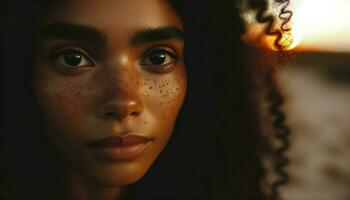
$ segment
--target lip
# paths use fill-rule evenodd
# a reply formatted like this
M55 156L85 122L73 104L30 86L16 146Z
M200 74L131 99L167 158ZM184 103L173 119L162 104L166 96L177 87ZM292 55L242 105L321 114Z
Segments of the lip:
M132 160L138 157L144 151L148 144L154 140L152 138L140 135L134 134L129 134L125 136L114 136L108 137L85 144L88 148L92 149L99 159L106 161L123 161Z

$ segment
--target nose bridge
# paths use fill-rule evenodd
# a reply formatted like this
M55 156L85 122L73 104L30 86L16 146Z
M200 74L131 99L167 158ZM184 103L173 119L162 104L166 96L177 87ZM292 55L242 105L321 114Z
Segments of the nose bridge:
M103 81L105 85L104 87L105 91L108 96L118 96L123 97L130 96L128 97L137 96L137 86L138 78L135 71L125 66L110 66L105 72L104 80Z
M143 109L143 103L139 93L138 82L139 84L139 77L136 70L127 62L114 62L114 64L105 65L101 71L99 77L100 86L102 90L101 95L101 101L99 107L99 115L102 117L124 118L128 116L137 116L142 113Z

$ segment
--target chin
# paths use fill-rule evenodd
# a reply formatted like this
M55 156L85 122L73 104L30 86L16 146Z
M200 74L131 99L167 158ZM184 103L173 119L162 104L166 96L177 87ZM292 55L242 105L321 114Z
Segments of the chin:
M141 179L152 165L153 161L146 162L133 161L128 162L108 163L84 170L86 175L94 182L99 185L110 187L118 187L127 186L135 183Z

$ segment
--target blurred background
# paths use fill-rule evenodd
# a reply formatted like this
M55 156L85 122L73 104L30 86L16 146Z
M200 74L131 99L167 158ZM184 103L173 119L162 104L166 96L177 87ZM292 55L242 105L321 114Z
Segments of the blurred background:
M292 33L294 37L292 56L283 68L281 76L283 90L287 100L285 109L288 116L288 123L293 131L290 136L291 144L290 148L286 154L290 160L290 165L286 168L290 176L290 181L282 190L282 196L287 200L350 200L350 194L350 22L350 0L292 0L290 8L294 13L292 20Z

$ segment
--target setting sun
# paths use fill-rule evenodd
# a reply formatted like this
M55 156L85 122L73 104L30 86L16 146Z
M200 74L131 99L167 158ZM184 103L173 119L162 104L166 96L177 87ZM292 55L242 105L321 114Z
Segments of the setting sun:
M282 38L279 43L279 46L283 49L281 50L287 51L291 50L297 47L300 43L302 39L302 35L298 32L293 30L294 31L288 32L283 34ZM276 41L276 36L266 36L265 39L266 39L265 42L271 49L276 51L278 50L274 45L275 39Z
M293 42L290 46L290 49L292 49L296 47L300 44L302 40L302 36L301 33L297 32L299 31L294 31L292 34Z
M293 12L292 25L292 31L294 35L294 40L299 40L300 44L300 50L307 49L323 51L350 51L350 26L349 22L350 18L350 0L297 0L292 2L290 8Z
M291 0L287 8L289 10L293 12L293 15L290 22L291 31L289 33L285 33L280 43L283 46L282 50L290 50L294 49L298 51L320 51L343 52L350 52L350 0ZM275 36L270 36L260 37L266 26L266 24L260 24L255 21L256 12L248 10L242 14L248 24L247 32L243 38L246 41L254 42L258 45L267 45L270 49L277 50L274 46ZM275 4L274 11L275 14L279 12L280 6Z

